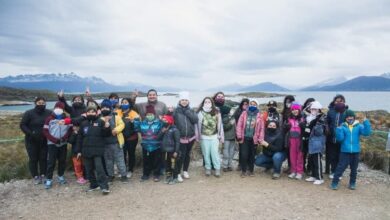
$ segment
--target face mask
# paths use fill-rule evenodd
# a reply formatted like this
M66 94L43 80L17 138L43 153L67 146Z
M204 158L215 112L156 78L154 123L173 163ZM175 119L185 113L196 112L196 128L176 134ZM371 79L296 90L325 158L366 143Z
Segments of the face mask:
M216 98L215 101L215 103L218 107L223 106L225 101L224 98Z
M75 108L81 108L83 105L83 103L81 102L75 102L71 105Z
M112 105L112 107L115 107L118 103L119 101L116 99L110 99L110 101Z
M122 110L125 111L129 109L130 107L130 105L128 104L122 104L121 107Z
M255 106L249 106L248 110L251 112L253 112L257 110L257 107Z
M155 119L155 115L151 114L147 114L149 115L146 115L146 120L150 122L154 120Z
M341 113L345 111L346 107L345 103L337 103L336 105L335 103L335 108L336 112L337 112Z
M276 108L274 107L270 107L269 110L269 112L273 112L271 113L276 112Z
M310 113L311 111L311 115L316 116L318 115L319 111L318 109L311 109Z
M46 105L36 105L35 108L38 112L42 112L45 111L46 107Z
M63 109L62 109L57 108L53 110L53 113L57 116L59 116L63 114L63 112L64 114Z
M267 132L269 133L273 133L276 132L276 128L267 128Z
M110 115L111 111L112 110L102 110L101 112L103 116L107 116Z
M206 112L210 112L212 107L212 104L210 103L204 103L203 108L204 111Z
M350 125L352 125L354 123L355 119L350 119L346 121L348 122L347 123Z
M96 115L87 115L87 120L92 121L96 119Z

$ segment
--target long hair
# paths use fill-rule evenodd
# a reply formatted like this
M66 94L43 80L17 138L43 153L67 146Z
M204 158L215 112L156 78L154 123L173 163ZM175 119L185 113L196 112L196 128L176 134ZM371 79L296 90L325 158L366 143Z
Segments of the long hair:
M225 97L225 95L222 91L218 91L220 92L215 93L213 97L212 98L214 101L218 95L221 94Z
M218 109L217 109L213 100L211 97L205 97L199 106L197 110L197 114L198 113L203 110L203 106L206 99L209 99L210 100L212 105L210 114L213 116L217 114L218 113Z

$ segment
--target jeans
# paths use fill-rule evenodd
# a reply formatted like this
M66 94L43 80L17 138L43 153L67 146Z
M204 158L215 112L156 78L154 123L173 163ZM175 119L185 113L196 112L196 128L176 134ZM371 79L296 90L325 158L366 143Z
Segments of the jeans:
M56 162L58 159L58 176L63 176L65 171L66 165L67 148L67 144L65 144L59 147L55 145L48 145L48 151L47 170L46 175L47 179L52 179L54 170L55 168Z
M127 174L123 151L119 146L119 144L106 144L106 150L105 148L104 158L106 166L108 176L114 176L114 164L116 164L121 176L126 176Z
M261 154L256 157L255 164L257 166L264 167L268 169L273 168L273 172L276 173L280 174L283 161L286 159L286 156L284 152L277 152L270 156L262 154Z
M235 140L225 140L224 144L223 153L223 168L227 168L230 167L231 169L232 165L233 158L235 151L235 147L236 145Z
M256 146L253 141L253 138L246 138L245 137L244 142L241 146L241 161L240 159L241 164L241 168L242 172L246 172L248 170L251 172L255 171L254 170L255 151Z
M84 157L83 160L86 170L87 177L90 182L90 188L95 188L99 186L100 186L101 189L106 189L110 188L108 186L107 177L104 171L103 165L102 160L103 162L103 158L99 156L95 156L97 157Z
M360 153L345 153L341 152L340 154L338 166L337 167L332 182L336 184L339 182L339 179L342 175L345 170L348 166L349 165L351 170L350 177L350 184L356 184L357 170L359 162L359 157Z

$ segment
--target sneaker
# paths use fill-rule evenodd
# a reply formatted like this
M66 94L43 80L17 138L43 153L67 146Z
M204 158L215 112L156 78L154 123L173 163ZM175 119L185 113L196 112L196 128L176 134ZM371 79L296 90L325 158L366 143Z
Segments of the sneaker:
M206 176L210 176L211 174L211 170L210 169L206 169L205 174ZM180 176L180 175L179 174L179 176ZM178 179L179 181L179 178Z
M172 178L169 182L168 184L170 185L174 185L174 184L178 183L178 179L174 178Z
M58 178L58 182L62 185L66 184L67 182L64 177L65 176L59 176Z
M310 178L306 178L305 181L309 182L313 182L316 181L316 178L312 177L308 177Z
M300 180L302 180L303 176L302 174L296 174L295 179Z
M351 190L356 190L356 183L350 183L348 188Z
M140 181L143 182L144 182L148 180L149 180L149 176L144 175L142 176Z
M178 175L177 179L179 183L182 183L184 181L181 175L182 174L178 174Z
M132 172L130 170L127 174L127 178L131 178L132 176Z
M183 178L186 179L190 179L189 173L186 171L184 171L183 174Z
M215 175L214 176L218 178L222 175L221 174L220 169L216 169L215 171Z
M330 186L331 189L333 190L337 190L338 188L338 183L336 183L332 182Z
M227 168L229 172L234 170L233 169L232 167L231 167L229 167Z
M172 178L172 176L166 176L165 179L164 183L168 184L171 180Z
M273 179L279 179L281 175L279 174L281 173L273 173L272 178Z
M154 176L153 181L156 182L160 182L161 181L160 176Z
M288 175L288 178L292 178L291 179L295 178L296 174L297 173L292 173Z
M86 192L90 192L95 191L99 189L99 186L95 186L94 188L94 186L90 186Z
M87 183L87 182L83 177L79 177L81 178L78 178L76 182L79 184L83 185Z
M35 176L33 181L35 186L36 185L42 184L42 180L41 177L37 176Z
M320 185L324 183L324 180L316 180L312 183L315 185Z
M108 195L110 192L110 190L108 189L102 189L102 194L104 195Z
M115 176L108 176L107 178L108 184L112 184L115 178Z
M129 181L128 177L126 176L121 176L120 182L121 181L123 183L128 183Z
M50 189L52 186L52 180L51 179L47 179L45 183L45 189Z

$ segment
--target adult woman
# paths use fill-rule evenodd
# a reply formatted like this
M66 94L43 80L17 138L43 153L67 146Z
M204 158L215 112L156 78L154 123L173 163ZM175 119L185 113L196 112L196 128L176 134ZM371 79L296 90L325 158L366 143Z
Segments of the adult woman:
M35 100L35 105L34 109L29 110L25 112L21 121L20 126L21 129L25 135L25 142L26 148L29 158L29 169L31 174L34 179L34 184L42 184L43 180L46 173L47 159L47 141L43 134L43 129L46 118L51 115L51 111L46 109L46 102L45 98L41 97L37 97ZM39 166L39 173L38 170L38 164Z
M206 176L211 176L211 161L215 170L215 176L220 178L220 166L221 168L220 160L219 151L218 153L219 143L224 143L224 134L221 115L215 106L214 101L209 97L205 97L197 111L199 120L197 126L198 130L198 134L197 139L201 143L202 153L204 158L206 171L205 172Z

